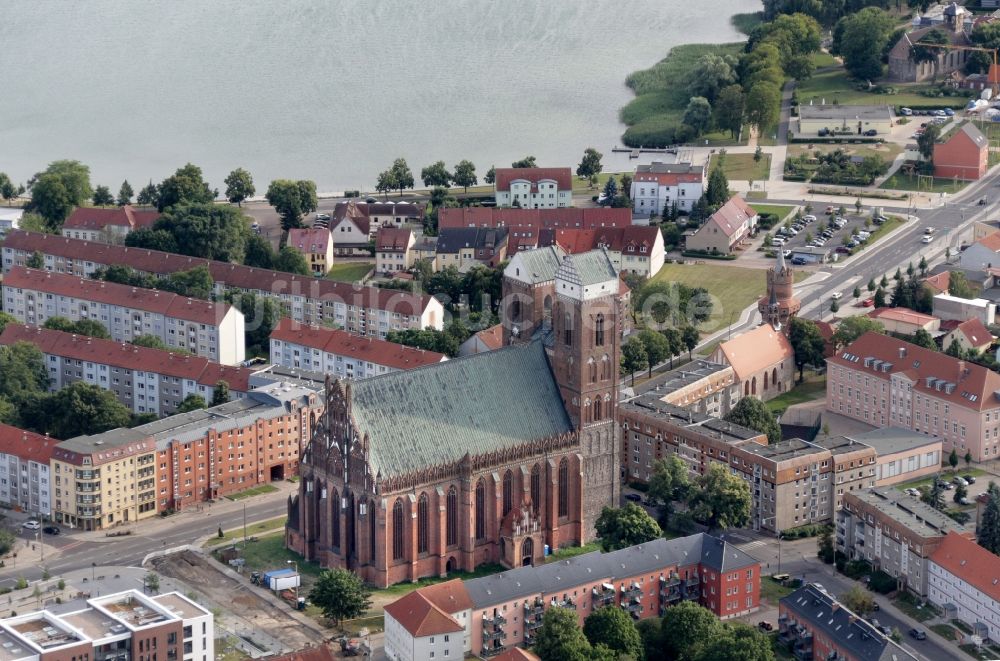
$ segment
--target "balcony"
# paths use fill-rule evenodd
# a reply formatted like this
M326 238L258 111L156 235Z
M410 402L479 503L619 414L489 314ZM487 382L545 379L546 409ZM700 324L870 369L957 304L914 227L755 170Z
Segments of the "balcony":
M492 642L505 640L507 636L506 632L502 630L490 630L484 629L482 633L482 638L485 645Z
M613 585L605 583L599 588L592 588L592 597L593 609L611 604L614 600L616 595L615 589Z
M488 646L484 645L481 651L481 655L485 658L489 658L500 654L506 650L503 646Z
M537 599L530 604L526 601L524 604L524 616L526 620L530 618L542 615L544 611L544 603L541 599Z
M494 630L498 630L507 623L507 619L501 614L497 613L491 618L487 617L483 617L482 623L484 631L489 628L493 628Z
M682 582L678 574L672 574L668 577L660 577L660 594L661 600L672 602L679 600L682 595Z
M551 605L555 607L568 608L566 609L576 610L577 606L573 598L570 597L562 601L558 601L554 597L551 602Z

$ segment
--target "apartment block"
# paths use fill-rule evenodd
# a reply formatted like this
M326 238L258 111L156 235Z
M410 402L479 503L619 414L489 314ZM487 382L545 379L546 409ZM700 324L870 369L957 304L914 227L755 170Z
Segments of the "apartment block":
M63 317L73 321L88 319L102 324L116 342L127 342L141 335L151 335L161 340L169 347L184 350L220 363L234 365L245 360L244 316L231 305L188 298L171 293L38 270L17 266L7 272L3 280L4 310L24 324L40 326L51 317Z
M396 371L416 368L447 360L446 355L373 338L363 338L338 330L300 324L286 317L281 319L270 335L270 357L272 363L291 368L297 368L330 374L337 378L363 378Z
M702 195L705 187L705 167L692 165L688 163L668 164L655 161L651 164L637 166L631 187L630 196L634 203L633 213L644 215L650 214L661 215L665 209L675 207L681 211L689 211Z
M61 235L72 238L110 243L121 243L128 234L138 229L150 228L161 215L159 211L137 209L129 205L114 208L76 207L61 227Z
M379 229L376 235L376 273L392 274L406 271L413 266L416 257L413 248L417 240L410 228L399 228L387 226Z
M56 613L45 610L0 619L0 656L6 661L66 661L74 658L80 661L125 661L162 658L168 661L212 661L214 657L214 618L211 612L177 592L148 596L136 590L86 599L79 609Z
M336 326L354 334L383 338L391 330L420 329L428 328L443 329L444 309L440 302L431 296L337 282L330 280L275 271L145 249L85 241L17 230L7 235L2 248L4 274L17 265L23 266L35 251L43 255L45 271L88 277L100 267L116 264L127 266L139 272L161 276L202 266L208 268L215 284L214 294L220 300L228 290L235 290L273 300L280 305L283 314L303 323L325 326Z
M918 661L915 657L857 614L848 609L818 585L808 583L779 601L779 631L778 640L797 660L824 659L843 661Z
M848 438L873 448L877 456L875 479L876 486L885 486L927 477L939 472L944 458L940 439L923 435L917 432L896 427L888 427L859 434L851 434Z
M334 253L333 242L330 230L325 227L316 227L312 228L293 228L289 230L286 245L301 253L309 266L311 274L318 277L324 277L333 265Z
M570 168L496 168L495 173L495 199L497 207L515 207L532 209L545 208L559 208L572 206L572 174Z
M541 230L576 229L626 228L632 226L632 214L629 209L608 207L586 208L539 209L491 207L462 207L460 208L442 208L439 212L439 229L456 228L498 228L505 227L510 230L512 238L537 238L537 232Z
M603 607L622 607L634 620L661 616L671 605L694 600L723 620L752 613L759 609L760 568L759 561L724 541L703 533L671 540L662 539L608 553L593 552L554 563L516 568L502 573L465 581L450 581L446 591L434 586L415 591L422 599L408 596L386 607L387 650L391 658L403 660L430 658L410 654L421 634L417 621L428 623L427 639L434 630L435 641L428 644L445 645L444 635L466 637L465 651L483 657L495 657L516 646L532 646L546 609L555 606L576 610L580 624L592 612Z
M0 502L11 508L18 508L30 514L47 517L51 515L51 505L52 485L50 469L50 463L57 440L52 438L0 423Z
M99 435L78 437L58 443L53 451L51 469L54 482L53 509L55 520L70 527L88 531L107 528L156 516L156 450L154 441L140 431L128 429L117 429Z
M942 453L949 453L954 448L962 457L968 452L976 462L995 459L1000 453L1000 374L981 366L878 333L868 333L828 358L826 409L878 427L898 427L938 438L942 441Z
M91 384L113 392L121 403L136 413L154 413L160 416L172 415L183 400L190 395L199 395L209 402L219 381L225 381L229 387L230 397L237 399L245 397L250 388L249 381L252 369L223 365L205 358L68 333L39 327L9 323L0 335L0 345L28 342L35 345L43 354L50 382L49 387L52 392L76 382Z
M837 513L836 532L836 548L852 560L865 560L897 579L900 589L907 589L922 597L927 597L929 559L948 533L952 532L970 539L974 538L974 530L959 524L944 513L896 489L877 488L846 494L842 509Z
M928 597L930 601L945 611L946 617L961 620L977 635L984 639L1000 640L1000 564L996 556L970 539L951 531L930 557L929 570Z
M720 418L726 415L739 401L741 393L733 367L698 358L680 367L656 376L642 385L643 394L654 397L663 402L712 417Z

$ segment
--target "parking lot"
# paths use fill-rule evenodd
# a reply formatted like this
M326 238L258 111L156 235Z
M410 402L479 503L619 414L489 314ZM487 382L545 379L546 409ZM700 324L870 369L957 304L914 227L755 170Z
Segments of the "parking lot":
M833 253L848 254L848 247L856 247L868 241L865 232L871 232L878 223L877 218L869 228L865 228L865 217L848 213L840 214L838 209L827 207L826 209L802 216L802 220L790 219L783 228L772 229L772 246L776 249L780 246L786 257L790 257L794 249L810 245L829 250ZM806 264L805 260L793 258L793 263L797 265Z

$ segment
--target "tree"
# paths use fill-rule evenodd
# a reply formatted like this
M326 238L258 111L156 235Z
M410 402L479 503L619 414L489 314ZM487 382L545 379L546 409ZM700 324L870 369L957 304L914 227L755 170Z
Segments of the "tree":
M692 652L702 644L718 636L722 628L722 624L711 611L695 602L685 601L666 609L660 625L661 637L661 658L670 659L697 659Z
M658 332L649 329L645 329L638 334L638 339L644 346L648 360L648 375L651 376L652 367L664 361L670 354L670 347L669 342L665 336Z
M673 327L669 327L662 330L661 332L667 340L669 348L669 356L670 362L669 369L673 369L673 357L683 352L685 348L681 331Z
M919 328L913 335L910 341L914 344L935 351L937 350L937 346L932 336L924 328Z
M44 328L85 336L94 337L100 339L110 339L110 335L106 327L101 324L97 321L92 319L81 319L76 321L72 321L64 317L58 316L54 316L47 319L43 324Z
M728 131L734 140L738 137L743 124L745 101L743 89L739 84L727 86L721 90L715 102L714 109L714 123L720 129Z
M626 373L632 375L632 385L634 385L634 372L648 367L648 357L645 346L641 339L634 337L630 337L622 346L622 367Z
M99 185L94 190L92 197L93 204L96 206L110 206L115 203L115 199L110 190L107 186Z
M617 182L614 177L609 177L606 182L603 192L604 200L602 204L610 206L618 195L618 191Z
M490 184L495 184L495 166L491 166L484 176L485 183Z
M1000 555L1000 490L995 483L991 481L987 491L988 499L983 514L979 529L978 538L979 545L996 555Z
M78 381L66 386L52 394L37 397L26 405L23 413L27 427L40 433L46 433L58 439L66 439L78 436L100 433L111 429L127 426L131 419L131 411L120 403L113 392L94 385Z
M748 625L736 621L722 625L720 633L704 642L698 650L697 661L772 661L776 658L771 646L771 640L766 634Z
M6 556L13 548L17 540L17 539L9 530L0 531L0 556Z
M859 287L855 286L853 290L852 295L855 300L859 299L861 295L861 291ZM870 283L873 284L875 283Z
M181 401L176 410L176 413L179 414L207 408L207 404L205 400L201 395L195 394L190 394Z
M833 564L836 558L832 526L823 526L822 531L817 539L818 555L826 564Z
M798 317L791 317L789 329L789 341L792 346L794 354L794 361L799 371L799 382L803 382L804 374L804 366L809 365L818 366L822 364L824 359L825 340L821 334L817 325L812 321Z
M225 178L226 190L225 194L227 199L230 203L235 203L241 206L243 201L253 196L256 192L250 172L242 168L236 168Z
M717 529L740 528L750 521L751 497L749 485L743 480L730 472L724 465L712 462L703 474L698 477L695 482L696 488L689 502L689 507L694 519L708 527L709 532ZM740 402L749 400L760 401L753 398L748 398Z
M966 299L972 299L976 298L976 293L963 272L959 271L951 271L949 275L949 286L948 293L953 296Z
M116 203L120 206L125 206L131 203L134 192L132 187L126 178L121 185L119 191Z
M576 170L576 175L580 177L592 180L598 176L602 171L603 167L601 161L604 155L593 148L586 148L582 159Z
M0 172L0 194L10 206L10 201L15 195L16 188L7 174L3 172Z
M831 301L829 309L831 313L835 313L839 311L839 302L835 299L831 300Z
M744 397L724 416L725 420L759 432L766 435L769 443L778 443L781 439L781 432L780 427L773 413L764 402L755 397Z
M38 269L44 269L44 255L40 251L36 250L27 258L25 264L27 268Z
M626 655L634 659L640 659L642 655L642 639L631 616L625 610L611 606L597 609L584 619L583 633L592 645L603 643L615 653L615 659L620 655Z
M709 53L703 56L691 67L684 80L688 97L703 97L710 101L716 99L722 89L736 82L735 59L729 56L721 56Z
M953 501L957 504L961 504L963 500L967 499L968 493L967 488L961 484L957 484L953 496Z
M524 158L517 161L514 161L511 165L512 168L537 168L536 158L533 156L528 156Z
M922 157L928 161L932 160L933 156L934 147L940 135L940 126L936 124L930 124L924 128L924 131L917 139L918 150Z
M544 613L541 627L537 631L536 641L533 649L542 661L589 661L591 654L591 645L579 626L576 611L560 607L549 607Z
M930 487L921 487L920 490L921 493L920 500L930 505L936 509L940 510L944 510L943 483L938 476L935 476Z
M155 594L159 592L160 586L158 574L150 572L144 576L144 591L148 591L150 593Z
M761 132L765 131L776 124L779 116L781 96L781 91L778 85L767 81L760 81L750 87L745 100L745 108L747 121Z
M949 455L948 462L953 472L956 469L959 461L957 450L953 447Z
M863 617L875 611L875 601L872 593L864 589L859 584L853 584L846 592L839 594L839 600L846 608Z
M633 503L629 502L620 508L604 507L595 524L595 529L600 540L602 548L605 552L625 548L657 539L664 533L655 520L642 508Z
M176 349L170 347L161 339L157 336L150 334L143 334L133 337L130 343L136 346L169 351L176 351Z
M159 198L159 194L158 187L151 180L147 185L140 190L136 200L139 205L148 206L152 206L156 204Z
M852 343L867 332L885 333L884 326L878 321L862 315L863 316L851 316L844 319L838 324L832 339L835 346L839 348Z
M31 189L31 199L25 208L28 212L37 213L45 220L47 229L58 230L76 205L70 191L58 175L42 173L35 181Z
M210 405L213 406L221 405L230 401L230 388L228 382L224 380L220 380L215 385Z
M682 330L682 342L684 347L688 350L689 356L689 360L692 359L692 353L694 348L696 348L700 339L700 334L696 327L687 324Z
M243 261L244 265L264 269L272 269L276 256L271 244L268 240L255 233L251 233L247 238L246 244L246 248Z
M311 272L309 264L302 253L292 246L286 245L279 250L273 261L273 269L284 272L292 273L300 275L310 275Z
M0 312L0 334L10 323L18 323L17 319L11 315L4 312Z
M421 172L421 178L425 186L430 187L434 187L438 186L446 188L449 186L452 180L452 175L448 172L444 161L439 161L429 166L423 168Z
M697 96L690 99L684 112L682 122L693 129L696 136L700 135L706 131L711 124L712 110L710 102L705 97Z
M706 201L713 207L717 207L727 202L730 196L730 192L728 188L728 180L722 168L717 166L712 171L709 176L707 187L705 193Z
M309 601L320 608L324 616L337 624L342 620L355 618L366 612L371 607L371 592L367 585L354 573L344 569L336 568L323 571L316 580L309 594Z
M379 173L375 189L378 192L382 193L387 200L388 192L395 190L395 182L392 176L391 170L386 170Z
M852 76L861 80L873 80L882 76L882 55L886 48L888 40L895 26L895 21L891 15L876 7L868 7L839 19L834 32L834 40L831 52L842 55L845 67Z
M652 502L657 505L659 512L659 522L662 528L668 527L674 508L674 503L687 501L691 495L692 485L687 466L682 459L676 455L672 455L667 459L660 459L655 462L653 468L653 473L649 481L648 496Z
M251 234L247 217L238 209L213 203L183 204L173 205L151 227L129 233L126 237L125 245L162 250L173 247L173 251L191 256L242 264L245 253L247 240Z
M187 164L163 181L157 188L158 196L156 200L157 209L161 212L172 207L183 204L205 204L212 203L217 195L217 191L213 190L204 179L201 168L188 162Z
M873 298L873 305L877 308L886 307L886 302L885 291L883 288L879 287L876 291Z
M971 467L971 465L973 458L971 451L967 450L966 454L964 455L963 459L966 463L967 469ZM2 332L2 329L0 329L0 332Z
M239 290L228 290L225 294L224 299L239 310L245 316L245 341L248 355L268 355L270 348L270 334L281 316L281 310L277 302L270 298L260 297L253 293L245 293Z
M286 231L293 228L298 228L302 226L302 218L304 214L315 211L318 205L315 182L308 180L302 180L294 181L286 179L279 179L271 182L265 196L268 203L273 206L281 218L282 229ZM412 178L409 187L412 187Z
M402 158L397 158L393 163L389 171L390 172L394 190L399 190L401 196L404 189L407 188L413 189L414 185L414 178L412 172L407 164L406 160Z
M478 181L475 171L475 166L470 160L463 160L454 166L454 172L452 176L452 180L456 186L462 186L467 194L468 187L476 185Z

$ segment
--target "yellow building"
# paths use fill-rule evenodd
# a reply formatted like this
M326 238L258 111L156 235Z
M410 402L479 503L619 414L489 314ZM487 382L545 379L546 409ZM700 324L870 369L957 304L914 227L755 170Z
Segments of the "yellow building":
M129 523L156 515L156 442L147 435L128 429L116 429L98 435L77 437L60 443L55 447L51 462L51 473L53 481L52 510L56 521L71 527L86 530L95 530Z

